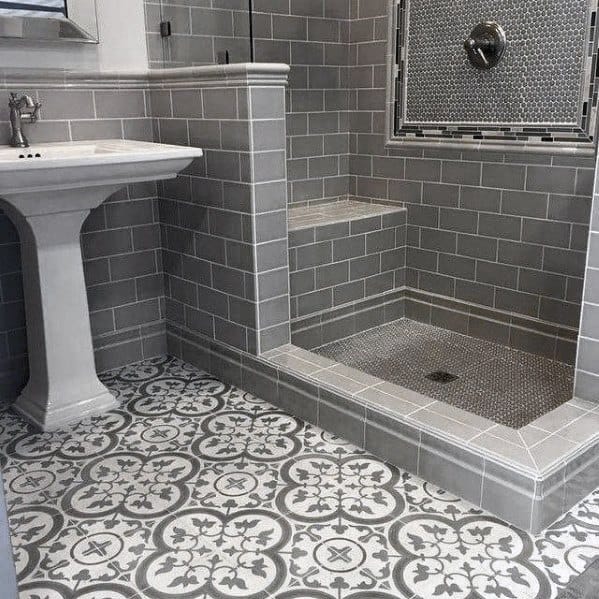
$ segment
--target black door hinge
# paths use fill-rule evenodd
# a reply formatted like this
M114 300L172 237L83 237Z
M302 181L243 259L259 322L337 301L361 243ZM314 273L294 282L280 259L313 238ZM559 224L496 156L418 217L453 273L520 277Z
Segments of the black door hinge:
M162 38L170 37L172 34L172 26L170 21L164 21L160 23L160 33Z

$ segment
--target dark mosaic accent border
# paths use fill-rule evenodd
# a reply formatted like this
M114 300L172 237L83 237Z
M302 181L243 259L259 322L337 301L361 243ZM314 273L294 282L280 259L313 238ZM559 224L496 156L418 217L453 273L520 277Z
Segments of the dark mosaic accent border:
M493 513L524 530L538 534L595 488L596 477L599 473L599 451L596 443L561 463L557 469L536 475L519 472L442 436L422 430L360 401L349 393L260 357L252 356L181 327L167 325L168 353L209 372L225 382L238 386L288 412L351 442L390 463L424 478Z
M389 87L391 92L391 142L454 142L468 144L523 145L536 150L543 146L548 146L554 151L558 145L574 148L590 149L595 147L596 140L599 66L598 56L599 42L599 29L597 19L599 0L590 0L589 41L584 70L585 80L589 70L591 74L588 87L583 95L578 127L548 126L530 126L519 124L509 124L489 125L473 124L404 123L405 107L403 101L406 67L408 14L410 0L390 0L390 13L392 44Z

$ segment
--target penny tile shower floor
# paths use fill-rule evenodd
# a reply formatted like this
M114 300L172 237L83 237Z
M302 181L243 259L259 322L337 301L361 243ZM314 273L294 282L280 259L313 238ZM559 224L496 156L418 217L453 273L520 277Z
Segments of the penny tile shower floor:
M127 598L246 599L430 599L549 599L555 597L596 597L599 556L599 492L594 493L536 539L409 474L384 463L365 452L177 360L163 358L122 369L103 378L118 395L122 408L55 434L37 434L8 410L0 414L0 461L4 475L21 599L122 599Z
M570 366L545 358L407 319L402 319L312 350L314 352L382 379L450 404L517 430L572 399L574 371ZM450 381L435 381L426 377L436 372L451 374Z

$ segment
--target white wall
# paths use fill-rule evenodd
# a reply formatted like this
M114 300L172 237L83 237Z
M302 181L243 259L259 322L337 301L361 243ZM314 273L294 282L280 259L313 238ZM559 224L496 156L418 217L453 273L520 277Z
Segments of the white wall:
M97 0L97 6L100 43L98 49L98 61L100 70L141 71L145 71L148 67L148 61L144 6L144 0Z
M58 68L96 70L145 71L148 64L143 0L96 0L100 44L22 42L17 40L0 40L0 64L2 68Z

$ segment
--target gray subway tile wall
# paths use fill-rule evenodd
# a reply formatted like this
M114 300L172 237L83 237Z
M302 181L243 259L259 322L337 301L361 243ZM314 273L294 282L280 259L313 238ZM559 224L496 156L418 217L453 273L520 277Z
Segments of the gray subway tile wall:
M389 292L405 285L405 210L399 210L396 214L390 213L394 218L371 217L363 215L345 222L326 224L291 230L289 234L289 247L291 318L301 318Z
M348 81L350 136L350 192L365 199L380 199L402 202L408 210L407 283L414 289L532 317L539 320L574 328L578 326L591 202L593 162L587 158L451 149L385 148L385 101L388 5L387 0L351 0L350 5L350 68Z
M287 159L288 199L291 206L357 196L362 199L400 202L408 208L407 285L418 289L532 317L539 320L576 327L580 306L591 191L592 163L586 158L463 150L385 149L384 138L388 2L384 0L317 0L313 2L255 2L254 26L256 61L286 62L292 66L287 96ZM210 3L209 11L231 11L231 15L207 21L213 24L212 34L227 39L234 16L246 3ZM180 0L162 1L165 14L177 15L186 35L194 35L190 16L197 3ZM337 259L347 252L361 252L360 240L341 240L336 244ZM148 18L156 20L156 8L148 11ZM325 293L313 298L323 306ZM191 54L183 64L195 64ZM149 25L150 32L158 30L155 22Z
M72 140L76 124L85 123L85 138L124 137L206 147L206 155L177 179L155 184L135 184L116 194L90 215L82 232L82 248L98 370L103 370L166 352L166 317L193 330L254 353L289 341L289 322L286 205L284 87L209 87L201 90L199 85L151 88L142 79L126 90L105 82L102 89L79 89L49 89L51 120L44 115L46 127L30 129L33 142ZM0 251L2 255L0 278L0 390L4 398L16 395L27 377L26 340L18 236L3 214L0 218ZM84 106L76 110L77 120L66 120L70 113L61 107L71 105L75 99ZM48 137L48 131L62 131L63 137ZM35 93L43 99L47 90L42 88Z
M87 223L83 240L95 335L136 345L136 355L143 353L144 326L163 322L166 309L176 321L251 351L276 345L288 334L286 321L260 327L260 302L275 302L286 291L287 242L283 234L285 206L358 197L364 200L394 202L408 208L404 284L417 290L576 329L578 325L592 190L593 161L577 157L434 149L385 149L384 132L388 3L384 0L327 0L279 2L255 1L256 61L288 61L292 68L286 99L286 145L282 117L271 113L270 88L252 88L251 115L245 89L155 89L150 93L139 89L42 90L48 96L46 119L31 130L35 140L44 141L114 137L127 137L206 146L206 158L184 177L162 185L159 216L153 188L132 189L102 207ZM389 271L403 269L402 255L389 253L377 274L372 256L390 241L381 234L353 231L345 238L335 229L321 231L313 250L291 251L292 287L304 298L291 303L293 317L384 292L391 285ZM248 59L246 1L147 0L147 27L151 66L172 66L213 63L221 49L230 49L235 62ZM9 224L0 220L0 251L6 256L0 274L0 372L24 372L24 323L19 290L18 248ZM176 34L165 42L157 30L162 19L171 19ZM315 269L328 243L332 262L311 279L309 269ZM106 366L117 352L104 351L98 357ZM124 342L121 327L137 338ZM166 271L167 291L162 288L162 271ZM330 293L320 286L331 280Z
M90 214L83 227L81 241L97 367L103 370L165 352L164 296L160 231L156 184L134 184L118 192ZM44 101L42 121L27 131L32 142L67 141L81 139L124 138L153 141L152 118L147 108L145 90L94 89L91 85L82 85L83 89L40 86L32 91L33 95ZM0 208L0 398L12 398L20 391L27 379L27 345L18 234ZM8 123L1 122L0 129L8 139Z
M599 402L599 242L599 189L595 179L595 185L592 211L590 240L586 265L586 274L576 369L575 386L574 391L575 397L592 401Z
M167 318L171 321L206 336L251 353L266 351L289 341L289 277L287 257L284 90L283 86L261 87L194 87L191 82L185 89L179 87L154 91L150 95L151 105L155 107L157 140L177 139L177 143L192 143L204 148L204 155L176 180L160 184L160 207L164 244L164 263ZM185 118L178 117L176 107L186 102ZM179 131L194 131L193 142Z
M347 85L349 73L349 29L350 3L346 0L320 0L308 2L274 2L265 0L254 2L255 57L258 62L281 62L290 64L291 70L287 95L287 163L289 204L296 204L344 198L349 194L349 123L348 118L349 98Z

